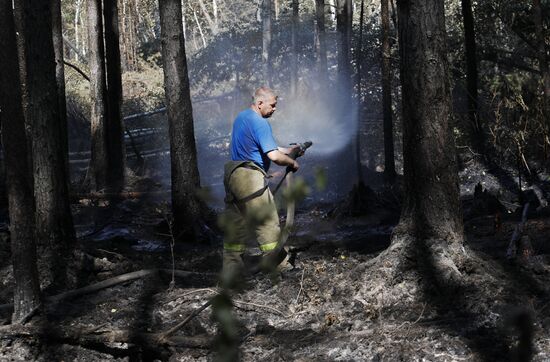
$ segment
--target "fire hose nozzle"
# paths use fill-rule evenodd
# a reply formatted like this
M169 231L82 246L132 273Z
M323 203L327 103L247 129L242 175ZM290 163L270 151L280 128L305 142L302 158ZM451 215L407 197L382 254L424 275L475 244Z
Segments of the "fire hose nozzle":
M313 143L310 141L305 141L307 142L299 143L292 143L289 145L298 145L299 147L289 154L289 157L295 159L299 157L304 154L307 149L312 146Z

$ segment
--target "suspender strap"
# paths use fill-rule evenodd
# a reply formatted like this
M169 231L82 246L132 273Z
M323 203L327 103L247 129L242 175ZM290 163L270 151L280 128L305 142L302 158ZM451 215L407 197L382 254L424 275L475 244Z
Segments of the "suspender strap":
M268 177L264 170L252 162L248 161L228 161L225 166L225 173L224 182L226 190L226 197L225 202L235 204L241 210L242 205L247 202L262 195L268 188L269 186L266 181L265 184L262 188L238 200L230 190L229 185L230 177L237 168L242 167L254 170L261 172L264 176L264 180Z

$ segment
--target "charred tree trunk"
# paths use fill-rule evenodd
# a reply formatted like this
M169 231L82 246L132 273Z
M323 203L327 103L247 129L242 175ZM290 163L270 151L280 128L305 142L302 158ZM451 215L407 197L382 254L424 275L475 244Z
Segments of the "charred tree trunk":
M319 73L320 77L321 87L324 88L328 85L328 75L327 52L326 36L325 25L325 0L316 0L316 31L317 35L316 54L317 61Z
M392 106L391 83L391 56L389 14L389 4L388 0L381 0L382 46L382 91L384 138L384 150L385 162L384 175L385 181L389 184L393 184L395 180L396 175L394 155L393 130L393 117Z
M298 72L297 55L298 57L297 44L297 36L299 17L299 0L292 0L292 13L291 36L291 60L290 64L291 72L290 76L291 84L291 95L297 95Z
M96 191L105 190L108 186L108 177L109 159L107 135L107 95L103 33L102 6L101 0L87 0L89 58L90 76L90 95L92 103L91 112L91 154L90 175L93 187Z
M272 0L262 0L261 18L262 20L262 40L263 38L262 47L262 56L263 74L264 80L268 86L271 86L272 80L271 48L272 32Z
M53 42L55 55L56 69L56 79L58 92L59 106L59 112L61 128L63 133L61 143L64 148L64 153L67 154L65 158L67 162L66 166L68 175L70 175L69 170L68 157L68 139L67 116L64 65L64 54L62 28L61 5L61 0L50 0L52 16L52 20Z
M351 0L337 0L337 30L339 34L338 39L338 65L339 83L345 92L351 92L351 63L350 59L351 43L352 6Z
M550 68L548 63L546 41L544 34L543 19L543 12L540 0L533 0L533 16L538 47L538 51L539 67L542 78L544 97L544 105L543 114L547 114L547 121L550 110ZM548 121L547 127L550 127L550 121Z
M459 273L451 262L460 252L463 239L463 232L456 160L456 154L451 124L451 99L448 72L444 10L444 2L436 0L398 0L399 45L400 49L402 89L403 95L404 189L404 198L400 221L394 233L393 244L409 237L416 241L412 244L418 253L422 249L432 255L417 256L422 259L432 257L436 266L442 267L441 274L442 279Z
M26 122L30 126L32 138L32 152L34 179L35 211L37 237L41 246L45 248L46 258L49 264L52 281L57 286L64 286L66 275L66 263L69 251L73 245L75 238L69 200L66 145L63 145L66 125L61 120L56 79L55 55L52 37L52 20L49 2L40 2L29 0L22 0L16 4L17 17L21 29L32 29L33 31L23 31L24 58L26 97Z
M186 237L192 238L198 236L196 231L201 219L201 205L196 194L200 186L200 182L193 125L193 117L185 49L185 40L183 36L181 4L179 0L159 0L160 10L161 35L166 104L169 124L172 192L172 207L175 237L179 239Z
M124 185L125 157L122 116L121 113L122 91L121 64L119 38L119 29L117 0L104 0L105 38L105 51L107 78L108 113L106 127L106 132L108 159L108 168L107 181L109 192L120 192Z
M18 323L40 306L40 291L36 261L35 227L34 218L34 203L31 166L28 162L27 145L19 69L18 58L13 54L17 54L17 49L12 4L12 0L0 0L0 49L4 49L0 54L0 85L1 133L6 166L6 177L8 192L10 223L10 233L13 269L15 281L13 322Z
M337 38L337 47L338 73L341 74L347 66L346 58L348 54L346 47L345 37L346 21L346 17L345 5L347 0L336 0L336 29L338 33Z
M468 116L472 133L472 138L474 146L478 152L482 152L484 143L483 130L478 115L478 78L476 49L475 28L471 0L461 0L463 18L464 32L467 79Z

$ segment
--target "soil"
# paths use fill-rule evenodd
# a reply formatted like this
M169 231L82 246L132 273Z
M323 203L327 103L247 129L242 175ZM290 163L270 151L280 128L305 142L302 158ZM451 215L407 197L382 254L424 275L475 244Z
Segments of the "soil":
M469 258L459 267L460 283L438 283L437 272L425 264L414 265L397 273L386 265L391 236L397 217L395 209L379 202L361 216L334 215L341 205L312 203L297 212L294 232L289 241L294 266L275 275L257 275L247 279L245 290L232 295L233 313L237 320L240 356L243 361L387 361L410 360L447 361L550 360L550 221L543 205L531 215L523 231L533 247L533 253L510 260L506 258L507 247L520 217L520 204L509 197L506 202L516 205L495 220L495 214L472 213L474 185L481 181L490 186L496 181L479 166L461 174L465 214L466 239L463 252ZM170 277L164 274L149 276L56 304L47 304L45 313L32 319L28 325L47 318L48 328L63 330L74 328L100 331L129 330L139 333L165 332L221 291L216 274L221 269L221 240L218 232L212 231L211 242L198 245L181 242L174 244L175 269L197 272L196 277L178 278L170 286ZM172 269L171 239L167 234L166 194L156 193L113 204L102 200L84 199L73 206L79 239L73 271L73 287L86 285L131 271L155 268ZM186 347L141 344L138 339L129 342L82 343L35 336L0 337L0 360L60 361L65 360L92 361L122 360L209 361L217 357L215 338L220 328L212 318L212 308L207 308L175 334L181 337L200 337L212 342L190 348ZM0 304L9 302L13 280L9 263L9 238L6 225L2 223L0 237ZM150 181L142 180L136 188L163 189ZM0 323L9 324L9 315L0 315Z

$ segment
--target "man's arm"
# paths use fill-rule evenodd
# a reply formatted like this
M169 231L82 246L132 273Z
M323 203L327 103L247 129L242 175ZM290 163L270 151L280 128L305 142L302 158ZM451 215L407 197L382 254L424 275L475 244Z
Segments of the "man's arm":
M268 158L275 163L280 166L290 166L293 170L295 172L299 169L299 165L297 161L295 160L294 160L278 149L271 151L267 153Z

